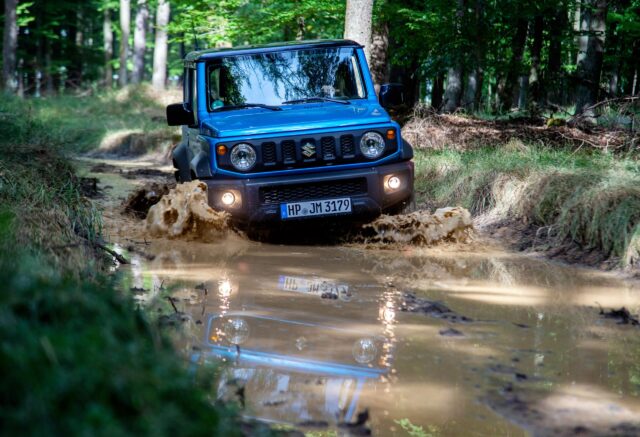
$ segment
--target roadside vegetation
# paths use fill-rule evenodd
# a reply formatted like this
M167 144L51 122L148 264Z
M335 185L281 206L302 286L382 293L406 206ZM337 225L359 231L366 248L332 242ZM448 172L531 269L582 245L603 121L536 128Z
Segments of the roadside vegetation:
M504 226L517 227L519 232L514 242L521 248L533 248L546 251L555 256L578 250L582 256L570 260L599 265L606 261L606 267L637 267L640 260L640 164L637 146L621 147L619 153L585 146L579 140L575 146L568 142L537 141L533 138L526 142L517 138L513 131L490 141L468 127L461 131L449 131L441 136L453 142L438 148L424 148L424 143L416 145L416 186L418 203L432 207L460 205L469 209L480 225L489 229ZM441 125L427 124L425 129L441 130ZM466 141L455 142L456 135L465 135ZM547 135L553 135L553 127L544 129Z
M136 123L114 109L117 105L107 97L94 99L61 98L50 101L28 102L6 99L0 103L2 118L0 125L0 281L3 291L0 296L0 370L3 390L0 396L0 433L6 435L237 435L242 433L239 419L232 407L216 404L211 372L205 369L192 376L166 339L134 306L132 298L114 287L117 279L104 274L113 261L101 248L101 219L94 206L83 194L83 180L77 177L68 155L86 148L113 126L109 122ZM118 107L133 118L139 101L123 100ZM262 429L251 429L253 434L260 434Z

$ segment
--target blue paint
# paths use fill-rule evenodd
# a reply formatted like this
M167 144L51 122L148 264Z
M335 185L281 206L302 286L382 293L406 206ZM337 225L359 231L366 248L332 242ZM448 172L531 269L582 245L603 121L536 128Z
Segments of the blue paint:
M185 59L186 68L196 73L193 107L195 124L189 127L190 136L173 152L179 175L194 174L198 178L210 178L220 181L237 179L254 180L259 184L286 184L288 176L300 175L296 180L300 183L305 174L311 179L337 172L344 178L345 171L366 169L411 160L412 153L402 140L400 127L379 103L362 46L349 40L324 40L209 50L190 53ZM246 172L236 170L230 158L232 147L241 142L248 142L256 151L256 163ZM360 149L368 131L375 131L385 139L385 151L378 159L368 159ZM367 204L372 213L379 212L377 205L391 206L377 189L379 182L369 178L367 195L375 201ZM241 209L230 212L245 219L255 216L261 205L254 199L250 199ZM302 143L310 138L316 147L314 155L302 155ZM412 182L399 199L393 201L400 202L410 197ZM224 145L227 151L219 156L216 152L219 145ZM271 105L274 110L250 104ZM287 218L287 211L281 208L281 218ZM323 72L312 66L327 65ZM391 129L395 130L395 138L386 134ZM211 205L219 209L227 209L220 205ZM298 201L321 200L307 198Z
M291 356L270 351L242 348L238 349L234 346L226 346L218 344L210 340L209 336L214 321L223 316L213 314L208 317L204 343L206 353L217 358L234 360L238 362L272 367L325 375L346 376L360 378L375 378L388 373L388 369L345 364ZM295 321L269 316L250 314L243 312L229 312L223 317L243 317L270 320L280 322L284 324L299 325L343 332L367 334L363 332L329 326L323 326L314 323Z

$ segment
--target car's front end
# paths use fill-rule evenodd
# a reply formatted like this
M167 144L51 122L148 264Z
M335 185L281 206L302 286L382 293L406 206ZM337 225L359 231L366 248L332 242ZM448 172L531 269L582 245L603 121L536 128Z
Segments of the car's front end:
M194 72L192 89L184 95L193 94L194 124L182 130L188 138L173 152L179 180L197 178L208 184L210 206L228 211L236 221L249 223L287 221L333 216L345 216L360 219L372 218L388 210L397 209L408 202L413 192L412 148L402 140L399 125L393 121L379 103L360 46L348 40L284 46L271 46L227 52L213 52L195 57L191 63Z

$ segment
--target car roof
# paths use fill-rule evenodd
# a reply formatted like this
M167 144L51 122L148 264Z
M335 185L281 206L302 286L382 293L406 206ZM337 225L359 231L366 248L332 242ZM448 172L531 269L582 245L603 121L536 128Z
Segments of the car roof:
M282 51L283 49L288 50L335 47L363 47L355 41L342 39L336 39L334 40L313 40L284 42L254 45L208 49L190 52L184 59L185 62L193 62L210 59L213 59L225 56L232 56L236 55L275 52Z

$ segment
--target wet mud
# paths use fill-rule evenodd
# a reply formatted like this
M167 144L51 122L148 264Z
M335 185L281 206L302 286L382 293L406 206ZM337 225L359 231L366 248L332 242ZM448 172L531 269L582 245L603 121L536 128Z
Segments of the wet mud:
M367 230L372 231L373 235L369 236L366 241L372 243L397 244L406 244L422 246L434 244L443 241L463 242L469 240L473 229L473 223L469 211L461 207L450 207L436 210L433 214L425 210L420 210L406 214L394 215L384 215L363 227Z
M196 373L217 367L211 398L239 401L244 415L271 423L288 424L315 433L343 433L350 429L344 424L359 424L359 413L369 412L364 428L383 436L406 436L409 429L431 436L620 435L637 435L640 416L640 338L637 327L600 316L597 305L610 309L624 308L632 318L640 311L640 291L635 283L625 282L611 275L564 266L504 250L501 246L465 228L434 245L405 235L388 243L304 246L257 243L226 229L225 220L205 209L206 194L196 181L151 208L149 221L161 224L161 233L150 235L145 222L117 213L105 215L106 236L131 257L131 264L120 267L121 287L146 314L165 329L189 364L189 371ZM216 237L208 240L182 230L192 228L202 214L207 229L211 216ZM165 218L164 213L182 207L192 218L183 217L172 238L172 212ZM116 187L108 193L122 192L120 183L133 183L119 175L102 181ZM112 211L121 211L119 201L104 204ZM396 227L383 228L385 232L396 232ZM456 219L464 225L463 211Z
M197 238L209 240L220 238L230 231L230 215L225 212L215 211L208 205L207 192L207 185L199 180L186 183L179 184L162 197L159 202L150 207L146 219L146 228L151 236L158 237L176 238L180 237Z
M171 189L175 188L176 184L164 184L156 182L151 182L133 191L124 202L122 206L125 213L144 220L146 218L150 208L161 200L163 196L168 195Z

